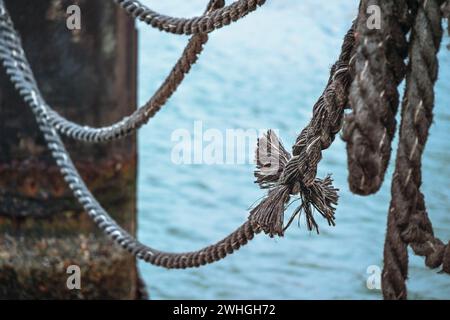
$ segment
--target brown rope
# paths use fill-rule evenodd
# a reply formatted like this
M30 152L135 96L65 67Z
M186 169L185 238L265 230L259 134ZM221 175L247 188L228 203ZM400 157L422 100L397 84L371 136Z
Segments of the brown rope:
M450 36L450 0L447 0L442 6L442 13L443 15L447 20L448 33ZM449 48L450 50L450 45Z
M137 0L113 0L126 10L129 14L153 27L166 32L177 34L182 34L189 35L199 33L208 33L238 20L244 17L264 4L266 0L238 0L229 5L218 10L209 12L202 16L191 18L180 18L172 17L160 14L143 5ZM224 0L219 1L224 2Z
M198 59L198 58L209 38L207 33L197 33L191 37L181 56L167 77L148 102L137 110L131 115L114 124L107 126L98 128L94 128L77 124L66 119L53 110L49 110L51 124L57 128L61 133L75 139L90 142L99 142L112 140L122 138L135 131L147 123L165 104L177 89ZM222 8L225 4L223 0L209 0L205 14Z
M440 6L443 1L435 0L420 1L416 18L413 25L409 54L410 58L408 68L406 89L402 107L402 121L400 131L400 140L397 155L395 171L392 183L392 198L388 218L388 226L384 254L384 267L382 279L383 294L385 299L407 299L407 292L405 282L407 278L408 264L407 247L409 243L417 254L425 256L427 266L434 268L444 265L444 272L449 272L450 256L450 248L434 237L432 226L426 213L424 198L420 191L421 181L421 160L432 121L434 101L434 86L438 72L438 63L437 56L442 36L441 15Z
M395 116L398 108L399 100L398 86L405 76L405 65L404 60L407 55L406 33L408 32L408 8L406 0L362 0L360 6L357 29L357 46L352 77L354 79L350 91L350 104L352 108L352 113L346 116L343 134L343 138L347 143L349 173L349 183L351 191L358 194L366 195L378 191L383 181L390 157L391 151L391 143L394 137L396 126ZM377 5L381 10L381 29L369 29L367 7Z
M274 133L270 131L258 141L257 158L256 182L263 188L270 188L266 197L251 211L249 219L256 225L261 227L263 231L271 236L283 236L285 230L292 220L303 211L305 213L308 229L315 229L318 233L318 226L313 216L314 208L328 221L329 225L334 225L334 213L338 198L337 191L332 185L332 178L316 179L317 166L322 156L322 151L330 146L341 127L344 110L347 103L348 91L350 82L349 69L349 63L354 43L354 24L346 35L342 47L340 57L331 69L329 81L323 93L313 108L313 116L310 122L298 137L293 149L292 157L283 147ZM283 227L284 213L292 195L300 195L301 205L294 212L287 226ZM270 156L260 157L267 154Z

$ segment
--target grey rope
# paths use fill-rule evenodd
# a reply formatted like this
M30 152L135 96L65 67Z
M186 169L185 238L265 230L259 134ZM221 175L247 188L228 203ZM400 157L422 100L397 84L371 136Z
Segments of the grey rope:
M208 35L203 33L192 36L182 55L166 79L150 100L143 106L135 111L133 114L112 125L98 128L94 128L87 126L83 126L68 120L59 114L48 105L45 102L43 106L47 109L48 119L49 123L57 129L60 133L73 139L88 142L95 143L113 140L122 138L134 132L148 122L162 107L176 90L183 80L185 76L190 70L193 64L197 61L198 55L202 52L204 44L208 41ZM22 76L28 79L33 89L37 95L41 96L41 100L44 101L40 92L30 65L23 49L20 36L14 28L13 22L7 14L2 20L0 28L0 55L6 60L9 67L16 77ZM210 0L206 12L210 12L224 6L223 0Z
M178 18L162 15L148 8L137 0L113 0L131 15L136 18L159 30L175 34L183 34L187 35L199 33L208 33L238 20L244 17L248 14L264 4L266 0L240 0L236 1L230 5L202 16L188 19L184 18Z
M54 127L50 124L48 111L45 102L35 89L35 83L25 75L17 72L16 61L3 54L3 45L0 44L1 52L0 57L8 75L24 101L28 104L32 111L49 149L69 187L78 201L91 218L104 233L123 248L131 253L137 258L158 266L175 269L197 267L220 260L237 250L242 246L248 243L260 229L247 221L235 231L221 241L198 251L182 253L170 253L157 250L141 243L117 224L97 201L88 189L73 163L58 134ZM10 18L2 0L0 0L0 27L2 31Z
M42 132L49 148L64 178L75 197L99 228L114 241L137 257L155 265L171 268L185 268L196 267L217 261L234 252L244 245L263 229L266 233L282 235L277 229L275 233L257 217L264 205L260 203L258 211L253 209L248 221L224 239L215 244L198 251L177 254L164 252L152 248L142 244L116 223L96 200L86 186L73 163L64 146L57 131L50 122L49 111L44 100L38 91L34 79L26 72L17 72L19 62L10 55L15 56L19 53L13 50L9 56L4 47L5 40L0 45L0 56L7 73L19 93L35 115L39 128ZM337 201L337 190L331 186L331 180L328 176L324 180L316 179L307 186L300 184L297 192L295 190L298 184L293 181L286 181L287 186L292 184L293 189L288 192L300 193L303 204L295 211L294 216L302 210L306 213L310 229L317 226L312 218L312 211L315 207L332 225L334 218L334 206ZM0 32L10 31L11 21L2 0L0 0ZM352 44L353 32L351 29L345 39L340 59L348 56L349 49ZM331 83L342 74L339 62L332 70L332 78ZM289 161L291 165L287 164L286 173L293 180L295 175L289 174L294 163L296 173L299 164L295 161ZM270 209L273 200L269 195L268 202ZM276 214L278 218L282 218L281 211ZM283 179L287 176L283 174L279 179ZM326 90L333 91L333 87Z

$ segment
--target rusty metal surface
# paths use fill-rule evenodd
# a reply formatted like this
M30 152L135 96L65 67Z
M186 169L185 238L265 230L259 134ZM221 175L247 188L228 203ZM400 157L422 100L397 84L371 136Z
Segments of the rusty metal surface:
M137 274L135 260L114 246L99 234L65 187L63 181L44 144L31 113L22 102L5 76L3 68L0 73L0 275L0 298L14 297L19 298L45 297L50 298L136 298ZM130 113L136 104L136 65L137 41L134 23L111 2L96 0L65 1L61 0L42 1L20 0L6 0L6 4L23 39L25 49L43 94L49 103L65 116L78 122L96 126L110 123ZM135 234L136 226L136 137L130 137L117 142L98 145L85 145L72 141L66 141L75 163L95 195L125 229ZM67 259L74 263L91 270L84 274L86 286L78 293L68 291L64 282L54 280L62 276L61 269ZM66 8L75 3L80 6L82 14L82 30L69 31L66 27ZM89 268L78 249L83 243L87 238L94 245L90 249ZM34 272L53 286L44 290L38 290L33 284ZM45 261L51 252L58 266L48 267ZM98 283L90 274L92 270L100 274ZM37 214L39 218L28 218L29 213ZM109 286L120 287L124 290L110 290ZM46 243L43 249L39 249L41 243Z

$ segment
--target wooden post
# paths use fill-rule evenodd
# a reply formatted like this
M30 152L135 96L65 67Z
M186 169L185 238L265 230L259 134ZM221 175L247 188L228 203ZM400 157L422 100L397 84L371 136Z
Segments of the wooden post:
M139 299L139 284L135 258L115 245L100 233L71 195L47 149L30 110L22 101L1 68L0 73L0 299L11 298L25 299L88 298ZM95 126L111 124L134 110L136 106L136 70L137 40L134 22L111 1L99 0L4 0L23 41L23 45L42 92L48 103L66 117L79 123ZM131 137L117 142L91 145L64 139L74 161L88 185L100 202L123 227L134 234L136 229L136 138ZM69 30L66 24L68 7L75 4L81 9L81 29ZM79 266L81 273L81 290L67 288L67 268L72 265Z

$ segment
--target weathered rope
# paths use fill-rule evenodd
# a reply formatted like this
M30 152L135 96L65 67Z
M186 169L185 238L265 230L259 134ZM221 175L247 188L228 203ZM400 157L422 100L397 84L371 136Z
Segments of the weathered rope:
M131 115L112 125L98 128L83 126L66 119L52 109L49 105L45 104L44 107L48 109L48 120L60 133L73 139L88 142L95 143L113 140L122 138L134 132L148 122L162 107L176 90L197 60L202 51L204 46L208 40L208 34L200 33L192 36L187 45L182 55L171 71L168 76L150 100L145 105L138 109ZM16 31L10 17L6 17L2 21L0 42L1 46L0 51L0 55L8 62L6 62L17 76L21 74L30 80L30 84L38 95L41 95L33 73L22 46L20 36ZM210 0L206 12L218 9L224 5L224 0Z
M360 7L356 32L357 45L349 101L353 112L345 117L345 123L342 137L347 143L349 173L349 185L352 192L365 195L377 192L382 184L391 154L391 143L394 137L396 129L396 122L395 118L399 102L398 86L405 76L405 65L404 60L407 55L407 49L406 34L409 29L407 0L362 0ZM374 5L380 8L381 28L370 29L368 23L369 16L367 12L368 7Z
M198 251L177 254L159 251L139 242L111 218L89 191L70 158L54 126L62 128L51 121L53 114L40 94L34 78L2 0L0 0L0 56L7 73L18 91L33 112L55 160L74 195L99 228L114 241L137 257L155 265L171 268L185 268L196 267L217 261L239 249L261 231L272 236L282 236L297 215L305 212L308 228L318 230L313 214L314 208L333 226L338 195L329 176L322 180L316 177L323 150L329 147L342 127L343 114L348 101L350 84L354 81L350 92L353 111L343 136L349 142L348 153L359 157L352 160L350 182L354 192L365 194L374 192L380 187L391 152L390 146L395 130L395 117L398 101L397 86L404 77L405 37L409 25L407 4L417 3L411 0L362 1L360 9L364 12L369 4L379 4L383 11L383 23L387 27L380 32L367 32L364 28L364 18L361 12L357 26L353 25L345 37L340 57L332 68L326 89L313 108L313 118L297 138L291 157L272 130L258 140L256 182L264 189L269 189L267 197L251 210L248 221L220 242ZM405 283L408 272L407 245L411 245L415 253L425 257L426 265L432 268L442 267L443 272L450 273L450 244L445 244L434 236L432 225L427 215L424 198L421 192L421 159L431 123L434 100L434 84L437 78L438 62L436 57L442 37L441 17L446 11L442 0L420 0L418 8L411 9L415 14L409 50L410 59L407 71L407 84L402 106L402 120L395 172L392 184L392 193L384 253L385 265L383 272L383 294L386 299L404 299L408 296ZM127 3L129 12L142 19L147 15L150 24L174 33L189 33L208 32L221 26L219 21L210 27L204 18L213 16L216 12L192 20L172 19L172 27L167 16L160 19L152 10L140 11L138 2L115 0L119 3ZM292 196L298 196L302 203L284 226L284 213ZM373 129L364 131L363 124ZM256 6L257 0L247 2ZM220 0L215 5L225 5ZM355 37L359 40L355 46Z
M322 158L322 151L329 148L342 127L344 111L347 105L349 88L351 81L350 69L352 68L350 64L355 41L355 21L345 37L342 47L341 53L337 62L332 67L328 83L323 93L313 107L313 117L309 124L305 127L297 138L295 145L293 147L293 156L302 160L298 164L298 170L302 178L303 183L307 186L311 185L317 173L317 168L318 164Z
M266 0L239 0L234 2L230 5L209 13L202 16L188 19L184 18L178 18L162 15L152 10L141 3L137 0L113 0L131 15L136 18L159 30L175 34L183 34L187 35L199 33L208 33L238 20L244 17L248 14L264 4Z
M97 201L88 189L79 174L61 140L55 128L50 124L48 110L42 96L35 90L33 80L23 73L17 73L16 67L6 55L0 55L7 73L15 87L24 100L30 107L35 116L39 127L43 134L49 148L64 178L75 197L84 209L101 230L115 242L138 258L155 265L173 269L197 267L223 259L227 255L232 253L253 239L254 235L260 232L262 226L250 216L249 220L223 240L213 245L198 251L183 253L171 253L159 251L141 243L115 222ZM312 210L311 206L319 210L324 206L330 207L331 213L335 213L332 206L337 200L336 190L331 185L331 179L327 178L324 180L316 179L316 183L305 188L300 182L301 196L305 206L304 210L307 212ZM2 0L0 0L0 33L8 28L10 18ZM332 71L332 77L329 86L343 73L342 69L334 67ZM351 30L344 41L343 51L353 43ZM290 174L291 170L286 168L286 174L282 174L281 178L285 177L300 178ZM296 167L298 169L298 163L289 161ZM0 43L0 51L4 52L2 43ZM347 55L341 53L341 57Z
M322 156L322 150L328 148L341 128L344 109L347 103L348 91L350 82L349 69L349 64L354 44L354 25L345 36L340 55L338 60L331 69L329 81L323 93L313 108L313 116L310 122L298 137L293 149L293 157L288 153L281 144L273 131L269 131L266 136L259 140L257 151L257 170L255 171L256 181L262 188L270 188L266 198L261 201L251 212L249 217L251 221L262 228L264 232L272 236L276 235L283 236L286 227L283 227L284 213L292 195L299 195L302 204L294 211L290 221L304 210L309 231L314 229L319 233L318 226L313 216L313 209L315 209L328 221L329 225L334 225L334 213L338 198L337 191L332 185L332 178L316 179L317 166Z
M416 17L413 25L409 53L410 57L406 79L406 89L402 107L402 121L400 131L400 140L397 155L395 171L392 183L392 197L388 217L388 225L384 253L384 268L382 278L383 295L385 299L407 299L407 292L405 282L407 278L408 268L407 244L410 244L416 254L425 256L427 267L436 268L443 265L443 271L450 273L450 253L449 244L445 245L438 239L434 237L432 225L427 216L423 196L420 191L421 182L421 160L432 121L434 101L434 86L438 73L438 63L437 56L442 36L441 15L440 6L443 0L421 0L419 4Z
M24 100L30 107L36 118L39 128L42 132L53 157L59 167L64 178L75 197L99 228L109 237L123 248L138 258L155 265L173 269L197 267L223 259L227 255L232 253L250 241L259 230L248 221L220 242L198 251L174 254L160 251L147 246L141 243L115 222L97 201L88 189L73 163L58 134L54 127L50 124L48 110L42 96L35 91L33 82L21 73L17 73L15 68L8 59L1 55L5 69L14 85ZM4 30L4 23L10 20L9 14L4 6L3 0L0 0L0 33Z

